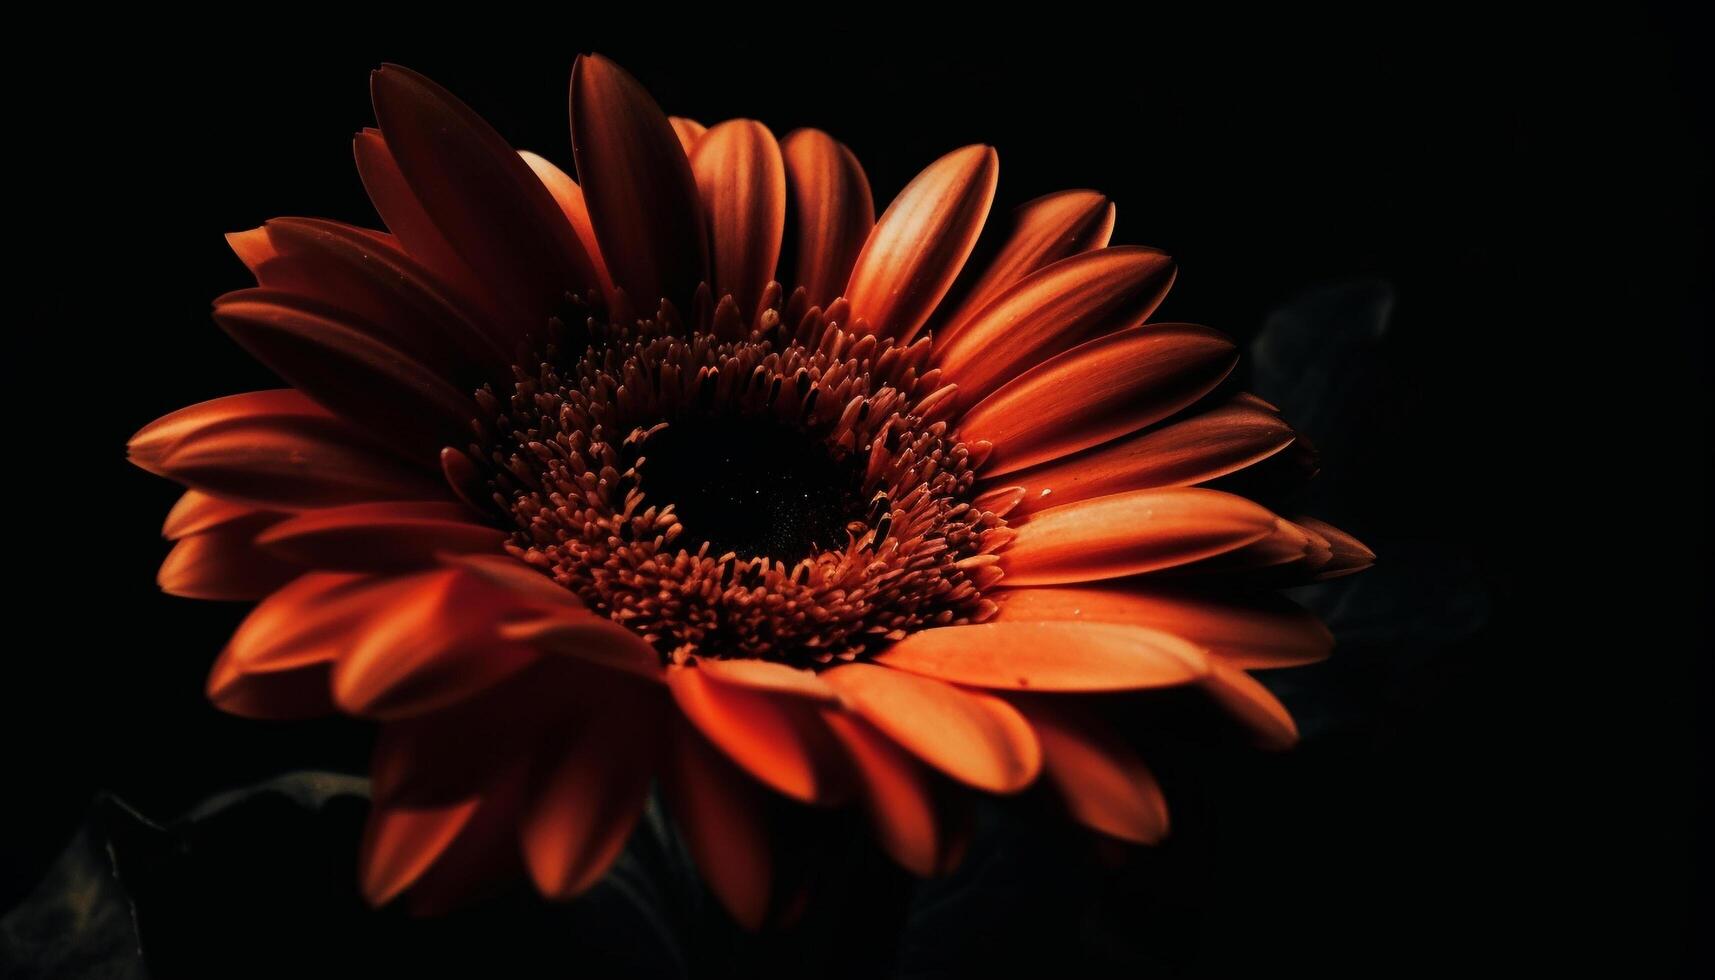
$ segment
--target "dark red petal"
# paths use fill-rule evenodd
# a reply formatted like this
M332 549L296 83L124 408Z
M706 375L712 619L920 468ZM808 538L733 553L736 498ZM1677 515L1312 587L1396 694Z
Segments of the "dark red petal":
M961 854L956 828L949 827L946 800L951 791L929 769L863 719L846 711L826 710L825 723L846 749L863 789L864 798L879 844L893 859L910 872L925 877L946 873L956 864Z
M667 118L638 82L610 60L599 55L583 55L574 64L569 102L574 151L578 175L602 253L615 284L641 309L653 309L658 300L665 297L686 310L698 284L707 278L707 261L696 185L686 153Z
M164 592L175 595L206 600L251 601L262 598L295 578L305 570L302 566L263 551L256 543L259 535L282 520L285 515L263 511L184 538L176 543L158 571L157 582Z
M497 132L453 95L417 73L389 64L371 74L371 94L380 128L404 180L453 251L489 289L528 319L494 326L505 328L502 346L537 328L563 304L565 293L595 285L593 268L561 210L529 167Z
M763 791L685 724L676 727L676 739L663 775L665 793L694 859L708 885L735 921L751 931L760 928L768 913L772 889L773 857L768 841Z
M312 717L334 712L329 680L332 663L355 642L361 621L398 586L394 582L355 575L312 572L298 578L261 602L240 625L211 669L207 684L208 697L222 710L249 717L266 718Z
M602 294L611 304L614 294L613 282L602 257L582 189L566 174L555 165L537 154L522 150L519 154L543 182L571 225L593 266Z
M690 160L709 225L710 258L715 296L732 295L745 318L755 317L764 287L774 279L784 229L786 205L786 177L780 149L769 129L754 120L734 119L710 128L698 142Z
M357 571L397 571L434 565L442 554L499 552L506 535L495 528L472 522L468 511L456 503L395 501L357 504L307 511L275 524L256 540L267 551L286 560L313 567Z
M1095 715L1065 704L1065 699L1031 697L1014 700L1020 710L1031 723L1043 748L1045 776L1061 795L1073 817L1086 826L1112 836L1137 843L1152 844L1161 840L1168 831L1168 813L1165 798L1153 775L1136 752Z
M801 129L790 133L780 142L793 205L796 246L796 271L793 285L805 289L808 304L825 307L841 294L857 258L875 223L874 205L869 184L859 161L849 149L819 130Z

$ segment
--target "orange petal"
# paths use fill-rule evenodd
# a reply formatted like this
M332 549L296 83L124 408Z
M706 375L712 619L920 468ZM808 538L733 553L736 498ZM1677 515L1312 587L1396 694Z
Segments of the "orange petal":
M371 610L350 650L341 656L332 676L335 702L348 713L386 720L425 713L460 701L493 686L532 664L537 655L533 648L498 637L496 623L506 612L503 595L458 569L446 569L401 579L402 590Z
M1040 197L1014 210L1000 248L936 333L937 343L946 343L959 334L971 318L1009 287L1040 269L1073 255L1107 247L1114 225L1115 207L1105 196L1090 190L1068 190Z
M232 395L188 407L158 419L133 436L128 446L131 461L145 469L230 500L263 508L290 509L382 499L445 499L445 488L425 472L413 470L367 443L349 426L299 392L289 389Z
M837 700L837 694L815 672L791 667L782 663L750 659L702 659L697 667L724 684L741 686L767 693L792 695L813 700L832 702Z
M1258 504L1234 495L1192 487L1133 491L1096 498L1045 510L1014 526L1017 535L1000 555L1008 586L1049 585L1118 577L1170 568L1229 552L1269 535L1274 530L1277 518Z
M786 179L780 148L767 128L755 120L733 119L710 128L698 142L690 160L708 221L715 296L732 295L746 319L755 315L764 287L775 278L785 221Z
M399 586L394 582L356 575L313 572L300 577L262 601L239 626L213 667L207 682L207 696L222 710L249 717L286 718L322 715L334 711L330 688L330 671L333 661L357 641L360 623Z
M1294 441L1295 433L1276 414L1241 396L1209 411L1005 476L1004 483L1024 487L1026 492L1015 513L1019 515L1085 499L1136 489L1195 485L1225 476L1275 455Z
M162 528L162 536L170 540L174 540L205 532L240 519L253 516L260 512L257 508L195 490L187 490L169 511Z
M342 416L389 433L395 439L424 453L426 460L437 460L442 445L466 437L475 409L468 395L428 367L378 337L376 332L331 309L293 294L264 289L252 289L226 294L215 301L214 321L259 361L322 404Z
M583 609L583 603L569 590L561 586L541 571L507 554L462 554L445 556L445 563L468 570L490 584L511 592L517 600L552 610L567 607Z
M1278 595L1211 596L1163 587L1126 583L1072 587L1001 588L991 596L998 606L997 622L1053 622L1118 623L1146 627L1182 637L1233 665L1247 669L1295 666L1324 659L1332 649L1333 636L1314 615Z
M1287 709L1259 682L1238 668L1215 662L1209 676L1204 679L1203 685L1216 701L1253 731L1260 745L1266 748L1279 750L1292 747L1298 740L1297 728Z
M868 723L844 711L831 710L823 714L826 725L844 747L863 787L865 801L879 845L898 863L912 873L925 877L945 873L955 864L959 855L954 845L956 836L946 832L934 777L928 769Z
M1230 340L1209 328L1186 324L1148 324L1094 339L1059 355L1017 377L969 410L958 425L966 444L983 439L996 446L982 474L992 478L1094 446L1166 418L1207 394L1231 371L1238 357Z
M866 319L874 333L908 343L926 322L958 274L976 242L991 205L998 178L998 158L992 146L972 145L953 151L933 163L907 185L888 207L866 240L844 293L851 305L853 320Z
M686 309L698 283L706 278L706 256L698 195L688 158L673 128L641 84L610 60L599 55L583 55L574 64L569 103L577 174L603 255L615 285L642 309L653 309L658 300L666 297Z
M1061 796L1073 817L1084 825L1114 837L1143 844L1155 844L1167 834L1169 821L1166 802L1156 779L1135 751L1097 717L1057 703L1062 699L1032 698L1018 700L1017 705L1032 725L1042 745L1045 775Z
M674 667L667 670L667 682L679 707L708 740L755 778L787 796L806 802L826 802L838 797L847 784L838 756L813 704L798 696L770 694L756 688L726 683L696 668Z
M601 294L611 302L614 292L612 279L603 260L582 190L570 177L554 164L539 155L526 151L520 151L520 155L543 183L557 203L576 234L581 245L591 262Z
M736 922L748 930L760 929L768 913L773 873L773 858L768 842L762 791L689 727L681 724L663 778L669 802L696 863L709 887Z
M978 788L999 793L1015 792L1029 785L1040 768L1040 751L1030 730L1016 711L995 697L959 689L940 681L868 663L850 663L826 671L821 675L857 713L904 748L945 773Z
M1208 673L1208 659L1201 649L1181 638L1149 628L1117 624L1065 622L1012 622L934 628L911 634L874 658L883 665L955 683L987 688L1070 692L1135 690L1191 683Z
M1317 578L1321 580L1340 577L1361 571L1371 566L1376 558L1375 553L1356 538L1344 531L1318 519L1301 516L1295 519L1304 529L1323 538L1331 546L1332 554L1327 563L1318 571Z
M304 571L302 566L262 551L257 544L258 536L285 518L283 514L263 512L250 515L178 541L160 567L156 583L167 593L184 597L209 600L246 601L260 599L292 580Z
M515 315L503 299L495 295L457 254L433 222L405 180L391 151L378 129L358 132L353 144L358 170L366 192L379 215L407 254L433 272L436 277L482 313L486 322L493 323Z
M471 522L468 511L454 503L398 501L355 504L300 513L274 525L256 539L259 545L281 558L313 567L360 571L406 570L435 564L443 553L498 553L506 535L497 529Z
M371 96L382 133L406 184L450 247L486 286L528 319L508 324L507 341L514 341L561 308L566 291L594 285L593 267L568 222L544 186L513 149L493 128L453 95L422 76L398 66L386 65L371 74Z
M591 665L624 672L646 680L659 681L663 679L660 655L643 639L607 617L577 607L560 607L542 616L505 623L497 631L502 638Z
M1087 252L1049 265L1004 290L951 339L936 338L935 360L948 380L959 385L961 401L973 405L1032 366L1087 340L1140 324L1156 309L1172 284L1176 271L1171 258L1155 250L1130 245Z
M480 797L450 803L427 806L378 806L372 810L363 841L361 859L361 889L366 900L374 905L381 905L393 899L420 879L469 825L481 804Z
M805 289L809 304L825 307L841 294L858 256L875 223L874 204L867 178L854 153L822 131L802 128L787 135L781 144L795 217L797 251L795 285Z
M556 749L558 755L526 811L520 832L527 865L538 889L549 898L563 899L575 896L597 883L621 852L632 829L644 808L660 749L662 716L659 697L630 682L609 686L608 699L599 716L582 720Z
M256 228L245 231L229 233L225 236L229 245L247 268L255 275L263 264L279 255L279 251L270 238L265 228Z
M670 116L669 121L687 156L691 154L698 139L707 131L707 127L698 121L686 117Z

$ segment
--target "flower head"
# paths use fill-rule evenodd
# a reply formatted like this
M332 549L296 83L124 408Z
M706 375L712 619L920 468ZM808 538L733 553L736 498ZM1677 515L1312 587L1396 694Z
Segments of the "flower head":
M876 219L866 175L850 150L814 129L776 139L760 122L669 119L617 65L586 55L573 70L570 105L577 182L540 156L517 152L456 98L409 70L384 66L371 80L379 127L356 136L358 171L388 231L289 217L229 238L259 284L217 299L215 321L291 387L229 396L166 415L133 437L131 459L190 488L168 518L164 589L200 598L260 600L213 667L208 692L222 709L268 719L343 712L380 722L361 882L369 899L439 907L523 867L545 895L570 897L601 879L659 781L711 888L740 922L757 926L782 905L767 827L787 801L865 806L881 847L914 873L945 871L961 854L960 803L973 792L1017 793L1043 778L1076 820L1105 835L1147 843L1166 833L1166 807L1147 767L1080 694L1195 685L1270 745L1293 741L1291 717L1246 671L1311 662L1329 652L1327 630L1267 588L1360 570L1373 556L1341 531L1209 486L1300 444L1268 403L1224 387L1237 351L1208 327L1147 321L1174 279L1174 263L1154 249L1109 245L1115 207L1094 191L1053 193L991 223L999 160L989 146L962 147L929 165Z

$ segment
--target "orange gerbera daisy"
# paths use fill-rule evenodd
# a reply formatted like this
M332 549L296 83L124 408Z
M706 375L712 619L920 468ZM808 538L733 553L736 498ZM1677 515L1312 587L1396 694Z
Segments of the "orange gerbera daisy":
M129 444L136 464L190 487L168 518L161 587L187 597L260 601L213 667L208 693L223 710L268 719L342 712L380 722L361 878L368 899L439 907L523 866L545 896L569 897L594 884L617 857L657 780L710 887L740 923L756 927L780 906L766 823L774 794L812 805L864 804L881 846L907 869L927 876L958 860L969 793L1016 793L1044 776L1074 819L1108 836L1151 843L1167 830L1166 807L1146 766L1080 695L1195 684L1273 746L1296 737L1288 712L1245 672L1321 659L1332 640L1315 618L1264 589L1358 570L1373 556L1349 536L1310 518L1285 519L1246 497L1201 486L1281 453L1296 437L1264 401L1219 389L1238 356L1229 340L1201 325L1146 322L1175 278L1172 260L1151 248L1108 245L1115 208L1097 192L1063 191L1022 205L968 272L996 188L998 157L987 145L953 150L910 182L877 221L860 162L826 133L801 129L778 141L760 122L669 119L633 79L604 57L583 56L573 69L569 108L578 182L539 156L515 151L465 105L420 75L388 65L371 78L378 127L355 137L358 170L388 232L292 217L229 238L260 284L217 299L215 321L293 387L225 396L150 423Z

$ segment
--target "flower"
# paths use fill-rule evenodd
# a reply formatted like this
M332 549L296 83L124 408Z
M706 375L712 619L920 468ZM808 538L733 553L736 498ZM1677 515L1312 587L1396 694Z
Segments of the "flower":
M1195 685L1271 746L1296 738L1290 715L1247 671L1319 660L1332 640L1315 618L1267 590L1362 569L1374 557L1350 536L1311 518L1285 519L1235 491L1235 473L1300 453L1302 443L1268 403L1224 385L1238 355L1229 340L1201 325L1146 322L1174 280L1174 263L1155 249L1109 245L1115 206L1094 191L1062 191L1023 205L979 246L996 188L998 157L987 145L958 148L927 167L876 220L865 173L850 150L815 129L776 138L751 119L704 126L665 116L634 79L604 57L580 58L569 100L577 182L540 156L517 152L455 97L413 72L386 65L371 78L378 126L355 137L358 169L387 233L316 219L283 218L228 238L259 284L215 300L216 323L292 387L218 397L151 422L129 444L136 464L189 487L166 521L165 591L205 599L260 600L213 666L208 694L223 710L264 719L345 713L379 722L360 883L368 900L437 909L524 869L545 896L572 897L601 879L659 784L707 883L739 923L755 927L785 906L769 827L799 804L861 804L883 849L911 872L933 875L958 861L972 792L1016 793L1042 780L1074 819L1106 836L1152 843L1168 829L1163 797L1144 762L1106 723L1089 694Z

